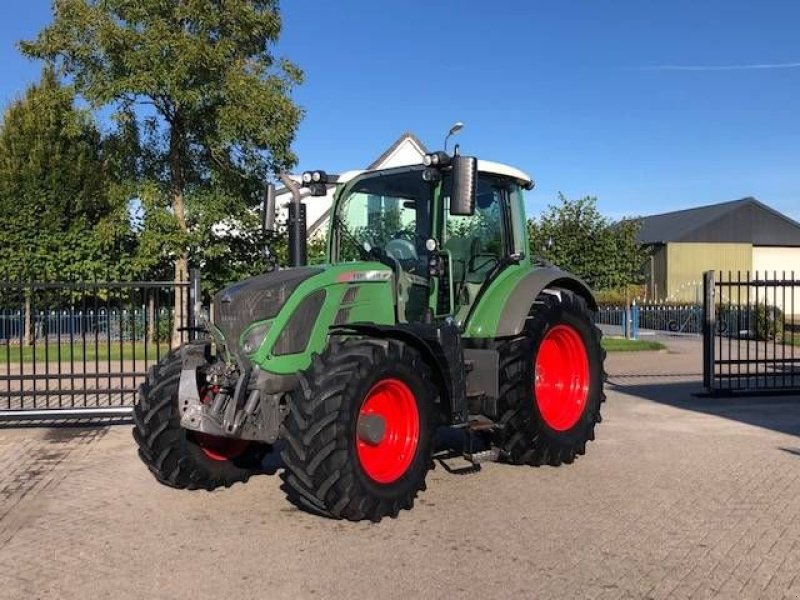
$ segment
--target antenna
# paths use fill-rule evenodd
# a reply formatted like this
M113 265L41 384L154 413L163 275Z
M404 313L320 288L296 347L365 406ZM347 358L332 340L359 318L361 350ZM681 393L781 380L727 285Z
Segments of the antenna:
M462 122L458 121L451 127L448 133L445 138L444 143L444 151L447 152L447 145L449 138L463 129L464 125Z

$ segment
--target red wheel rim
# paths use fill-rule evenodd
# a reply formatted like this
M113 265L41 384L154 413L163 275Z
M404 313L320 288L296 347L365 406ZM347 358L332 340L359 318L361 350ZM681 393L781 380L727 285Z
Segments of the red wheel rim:
M576 329L567 325L557 325L548 331L541 343L534 363L534 395L540 414L547 425L558 432L568 430L578 422L586 406L590 381L588 355L584 341Z
M220 437L196 432L194 433L195 440L206 456L216 461L225 461L234 459L242 455L250 443L246 440Z
M418 445L420 428L418 407L414 394L407 384L397 379L387 378L376 383L367 394L359 412L359 421L356 434L357 455L361 466L366 475L376 482L386 484L396 481L404 475L412 462ZM366 439L359 431L364 421L371 418L380 420L383 429L378 439Z
M242 455L250 444L247 440L215 436L198 432L193 432L193 437L196 443L207 457L215 461L227 461L232 460ZM211 391L206 388L202 388L198 391L204 405L209 403L214 399Z

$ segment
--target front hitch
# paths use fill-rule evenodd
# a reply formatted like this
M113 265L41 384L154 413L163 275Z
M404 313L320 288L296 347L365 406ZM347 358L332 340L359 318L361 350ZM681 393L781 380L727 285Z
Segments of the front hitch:
M210 365L209 343L191 343L180 349L183 362L178 393L178 405L182 428L214 436L253 440L272 443L277 439L279 423L281 419L279 399L267 394L262 395L258 387L251 386L251 367L239 368L235 363L219 361Z

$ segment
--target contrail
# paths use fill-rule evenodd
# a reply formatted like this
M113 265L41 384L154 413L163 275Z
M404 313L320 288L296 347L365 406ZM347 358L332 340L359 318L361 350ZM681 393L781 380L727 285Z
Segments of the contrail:
M767 70L800 68L800 62L791 62L787 63L742 64L736 65L662 65L642 67L642 70L673 71L729 71L752 70Z

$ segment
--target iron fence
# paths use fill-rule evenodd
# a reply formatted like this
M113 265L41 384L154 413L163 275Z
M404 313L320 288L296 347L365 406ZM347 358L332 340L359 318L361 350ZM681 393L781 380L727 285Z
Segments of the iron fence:
M602 306L596 314L595 319L597 324L613 326L618 326L624 330L626 318L630 321L630 330L634 335L641 329L668 332L678 334L691 334L698 335L702 333L703 314L702 305L634 304L629 307L619 306Z
M704 277L703 333L703 368L705 389L711 394L777 392L800 392L800 281L793 272L758 272L723 273L707 272Z
M41 419L75 417L123 416L130 412L137 388L145 376L149 367L158 362L173 348L192 336L194 298L199 298L199 273L193 270L191 281L182 283L150 281L126 282L0 282L0 420Z
M80 338L97 334L104 339L132 341L143 337L144 329L150 326L148 320L161 326L162 332L172 324L175 312L173 307L160 307L156 312L145 305L128 308L106 310L102 307L96 312L91 309L84 311L73 306L47 312L40 310L32 314L30 320L30 335L40 340L47 338L51 341L56 341L60 338ZM17 343L24 334L26 324L25 311L21 309L13 310L0 309L0 343L9 340L11 344Z

